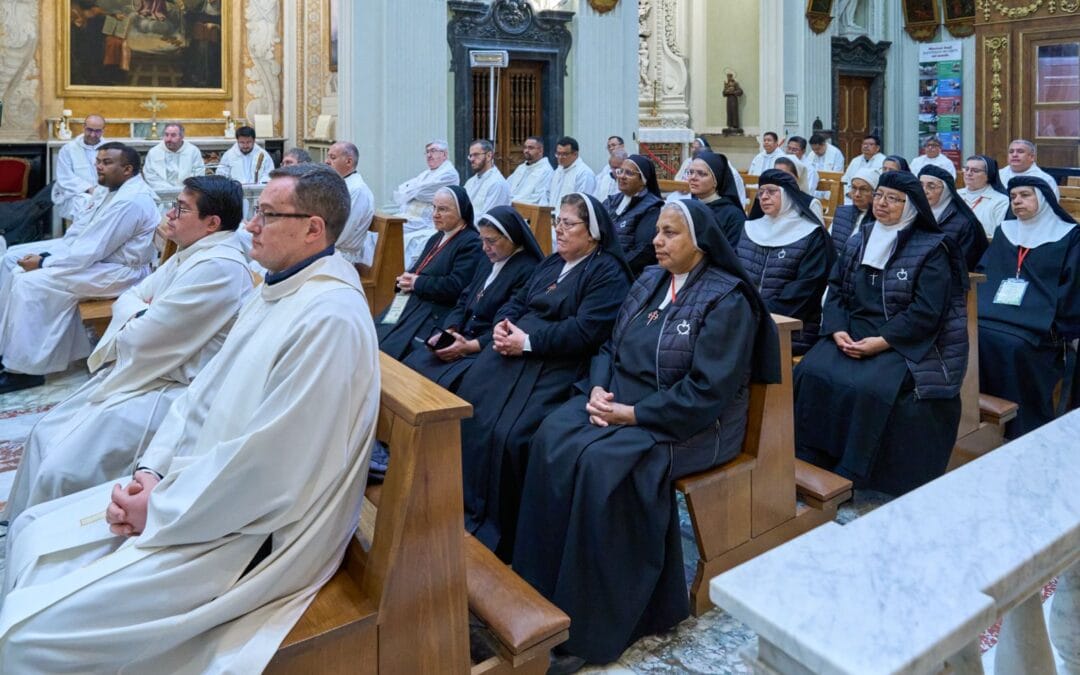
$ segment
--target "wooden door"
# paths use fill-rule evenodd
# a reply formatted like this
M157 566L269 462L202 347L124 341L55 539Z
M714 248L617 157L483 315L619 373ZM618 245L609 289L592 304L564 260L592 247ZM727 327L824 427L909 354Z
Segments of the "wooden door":
M872 78L840 75L838 85L838 115L837 136L838 146L848 160L861 154L861 143L865 135L870 134L869 101Z
M523 159L521 149L526 136L542 136L542 116L541 91L543 62L512 59L508 67L497 71L496 105L497 109L495 143L495 163L504 176L508 176ZM490 78L488 69L476 69L472 70L473 86L473 115L472 138L487 138L489 133L489 92Z

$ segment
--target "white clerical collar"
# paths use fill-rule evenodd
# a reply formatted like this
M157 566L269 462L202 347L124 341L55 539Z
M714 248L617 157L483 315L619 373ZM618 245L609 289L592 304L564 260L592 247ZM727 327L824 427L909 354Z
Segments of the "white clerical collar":
M702 203L707 204L711 203L721 198L718 192L713 192L710 196L703 198L698 198Z
M1075 224L1063 221L1054 211L1039 189L1035 193L1039 203L1039 209L1033 218L1023 221L1017 218L1004 220L1000 227L1001 231L1014 246L1029 248L1035 248L1044 244L1057 242L1065 236L1074 228Z
M526 161L525 163L526 167L530 168L537 165L542 161L546 161L546 157L541 157L541 158L535 161L531 162Z

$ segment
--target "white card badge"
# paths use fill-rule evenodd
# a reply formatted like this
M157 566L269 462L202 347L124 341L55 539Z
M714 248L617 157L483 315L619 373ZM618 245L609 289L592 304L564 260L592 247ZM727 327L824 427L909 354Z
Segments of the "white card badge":
M999 304L1016 306L1020 306L1023 298L1028 287L1028 281L1017 278L1005 278L1001 283L993 299L993 304Z
M396 324L400 318L410 297L409 294L401 293L396 293L392 303L386 312L381 322L384 324Z

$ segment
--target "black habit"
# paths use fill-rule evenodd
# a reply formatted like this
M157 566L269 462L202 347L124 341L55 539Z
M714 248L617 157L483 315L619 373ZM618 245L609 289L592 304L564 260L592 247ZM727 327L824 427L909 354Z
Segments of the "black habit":
M717 186L715 196L700 200L709 207L718 225L732 248L736 246L742 234L746 216L726 155L702 150L694 159L705 161L712 173Z
M946 190L950 196L950 202L937 220L942 231L949 236L959 245L968 270L974 270L989 244L983 226L974 213L957 191L954 178L940 167L928 164L920 170L919 176L931 176L943 182Z
M604 202L604 206L615 227L619 242L625 259L635 277L647 266L656 263L656 257L652 242L655 232L655 227L663 202L661 198L654 166L646 157L639 155L631 155L628 159L638 166L645 183L645 188L639 193L630 197L629 202L620 213L619 209L626 195L620 192L609 196Z

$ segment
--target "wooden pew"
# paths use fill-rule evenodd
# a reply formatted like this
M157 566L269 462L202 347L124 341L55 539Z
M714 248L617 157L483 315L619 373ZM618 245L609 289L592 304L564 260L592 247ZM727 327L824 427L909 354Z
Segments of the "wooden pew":
M658 184L661 192L665 197L669 194L675 192L689 193L690 189L687 181L683 180L659 179Z
M843 185L839 180L831 179L819 178L817 191L829 193L829 198L823 202L823 211L825 216L830 216L834 215L837 208L843 204Z
M83 300L79 303L78 308L81 320L94 334L100 338L108 327L112 317L112 306L116 299L115 297ZM178 245L170 240L165 240L158 262L159 267L178 250Z
M569 618L543 598L474 539L463 533L460 420L471 415L471 405L388 357L380 353L382 387L377 437L394 449L384 484L368 489L357 534L350 543L341 568L322 589L285 639L265 672L274 674L307 672L324 674L469 672L490 675L513 672L542 673L547 669L549 649L568 637ZM469 635L469 608L494 635L494 656L470 668Z
M553 252L552 243L552 222L551 207L514 201L513 207L529 225L541 249L545 255L549 255Z
M1073 186L1080 187L1080 176L1068 176L1067 179L1066 186Z
M1004 444L1005 425L1016 416L1019 407L1016 403L986 394L980 394L979 386L978 309L977 286L986 281L986 275L977 273L969 273L970 286L966 297L969 350L968 364L961 390L961 417L956 441L947 470L954 469L987 453Z
M756 185L752 186L747 186L746 189L747 203L745 207L745 210L748 216L749 215L754 205L757 193L757 186Z
M405 219L398 216L378 213L373 217L369 232L378 234L370 267L363 270L361 277L362 286L373 316L385 309L393 299L396 280L404 271L404 254L403 231Z
M852 496L852 483L846 479L795 458L791 333L803 326L799 320L773 314L780 332L782 382L773 385L751 384L748 420L742 453L726 464L676 481L674 488L684 494L694 529L699 555L695 577L690 590L692 612L699 616L713 606L708 596L708 582L712 577L834 518L839 505Z
M843 176L843 172L820 171L818 172L819 178L819 185L821 179L833 181L843 184L842 178Z

